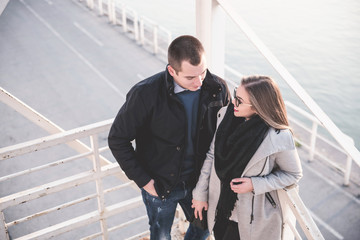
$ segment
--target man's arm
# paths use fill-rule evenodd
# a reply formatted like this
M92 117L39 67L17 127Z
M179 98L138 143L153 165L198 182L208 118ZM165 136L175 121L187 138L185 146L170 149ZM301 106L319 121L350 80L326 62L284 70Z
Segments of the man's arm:
M139 130L144 124L147 117L147 110L139 92L139 90L134 87L127 95L126 101L118 113L109 132L108 141L109 147L118 163L129 179L134 181L140 188L145 186L150 182L151 178L137 160L134 148L131 143L136 137Z

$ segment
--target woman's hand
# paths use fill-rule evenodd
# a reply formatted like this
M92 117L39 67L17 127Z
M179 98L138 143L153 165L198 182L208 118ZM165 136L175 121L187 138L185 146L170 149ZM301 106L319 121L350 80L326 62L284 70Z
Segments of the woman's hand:
M204 201L200 201L193 199L192 202L192 206L190 207L194 208L194 212L195 218L198 218L199 217L201 221L203 218L202 213L202 209L205 208L205 210L208 210L208 203Z
M236 193L245 193L253 191L253 186L251 178L234 178L236 179L232 179L230 183L231 190Z

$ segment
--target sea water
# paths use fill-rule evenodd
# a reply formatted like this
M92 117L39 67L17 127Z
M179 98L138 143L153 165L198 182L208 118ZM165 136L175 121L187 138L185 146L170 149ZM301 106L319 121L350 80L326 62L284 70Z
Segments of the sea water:
M228 1L269 49L287 69L337 126L346 134L353 138L359 150L360 144L360 25L360 0L319 0L315 1L309 0L296 1L280 0L230 0ZM294 103L305 109L307 109L271 66L233 22L227 17L225 35L226 49L225 64L245 75L260 74L270 75L278 81L285 99ZM132 0L119 0L118 3L123 3L132 8L141 15L148 17L172 32L173 38L179 35L186 34L195 35L195 0L154 0L150 1ZM231 79L238 82L241 79Z

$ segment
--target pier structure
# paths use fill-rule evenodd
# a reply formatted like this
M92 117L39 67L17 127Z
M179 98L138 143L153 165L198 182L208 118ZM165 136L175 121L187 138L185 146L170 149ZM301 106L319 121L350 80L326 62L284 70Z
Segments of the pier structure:
M0 17L0 108L2 113L0 143L0 239L139 239L148 237L147 217L138 189L133 182L129 181L109 152L106 139L114 116L125 99L125 95L132 85L146 77L165 69L166 62L164 58L167 46L172 37L170 32L125 6L117 6L114 1L81 1L73 0L61 1L49 0L43 1L11 0ZM291 208L298 223L293 226L291 218L286 221L286 234L293 235L298 239L356 239L360 236L359 163L358 152L350 138L341 133L296 82L249 28L225 1L203 1L197 0L197 35L203 42L210 56L211 70L226 76L226 72L238 73L224 65L221 48L212 48L214 42L221 43L221 36L212 36L212 28L220 28L226 14L233 19L288 82L308 106L312 113L307 112L287 101L287 108L292 109L290 116L304 170L304 176L300 183L300 193L291 187L280 191L283 206ZM173 233L174 239L180 239L188 223L179 208L174 224ZM320 127L325 127L336 140L331 141L317 134ZM307 119L309 125L298 119ZM229 80L229 86L237 84Z

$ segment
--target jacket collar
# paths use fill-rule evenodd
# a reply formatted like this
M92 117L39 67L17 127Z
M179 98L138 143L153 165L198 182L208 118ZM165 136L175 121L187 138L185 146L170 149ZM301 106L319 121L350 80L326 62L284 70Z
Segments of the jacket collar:
M215 81L214 77L208 69L207 72L207 73L205 78L201 87L201 89L209 92L212 94L216 94L222 91L222 88L220 84L216 81ZM173 77L169 74L167 67L168 66L167 64L165 71L165 85L168 93L170 94L174 94L174 81Z
M275 153L290 149L292 149L295 147L292 138L289 137L289 130L281 130L278 134L275 129L270 127L268 132L266 136L256 152L255 153L247 165L243 172L242 176L244 176L248 170L252 168L255 164L267 157Z

